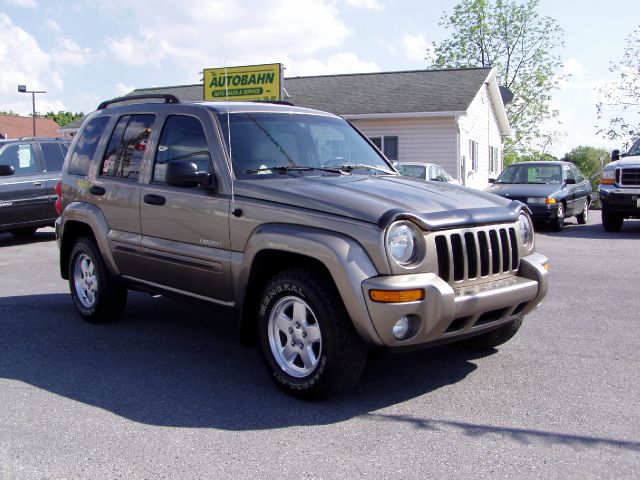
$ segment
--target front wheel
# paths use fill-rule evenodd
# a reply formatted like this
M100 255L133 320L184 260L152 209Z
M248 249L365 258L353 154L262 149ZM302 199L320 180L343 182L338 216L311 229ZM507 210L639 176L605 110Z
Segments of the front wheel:
M553 230L557 231L561 231L564 225L564 216L565 212L564 205L563 203L558 203L557 215L555 220L552 225Z
M355 384L361 375L366 359L366 346L356 332L333 284L324 274L310 269L296 268L279 273L271 279L261 296L258 315L261 351L269 374L279 387L288 394L307 400L316 400L340 393Z
M84 237L77 240L72 250L68 266L69 272L69 283L72 297L77 310L84 319L93 323L105 323L113 320L121 314L126 304L127 294L127 289L110 274L94 241L88 237Z
M469 338L460 342L460 345L466 348L474 350L485 350L493 348L502 344L513 338L520 328L524 317L521 316L508 323L492 331Z
M623 224L623 219L622 215L616 213L612 213L604 208L602 210L602 224L605 231L610 232L619 232Z

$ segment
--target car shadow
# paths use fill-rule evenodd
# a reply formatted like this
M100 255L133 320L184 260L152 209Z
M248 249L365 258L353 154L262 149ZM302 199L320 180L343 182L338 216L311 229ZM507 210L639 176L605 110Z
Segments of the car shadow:
M17 236L10 233L0 233L0 248L10 246L24 245L29 244L53 241L56 239L55 232L52 228L38 229L34 234L31 235Z
M373 421L413 425L415 429L452 430L473 438L498 434L526 444L569 445L598 449L604 446L623 450L640 451L638 442L511 427L430 418L426 415L407 415L385 412L385 408L435 391L464 379L476 370L473 360L496 352L475 353L449 346L398 355L380 349L372 351L360 382L345 395L322 402L310 403L291 398L277 389L263 369L257 349L240 346L234 322L222 313L207 307L133 293L122 321L106 325L87 324L77 316L68 294L50 294L0 298L0 377L19 382L101 409L139 423L164 427L191 428L212 428L232 431L261 430L332 424L359 417Z
M241 347L235 323L225 314L208 307L133 293L123 319L113 324L95 325L83 322L76 313L68 294L32 295L1 298L0 304L0 377L16 380L83 403L107 410L137 422L161 426L248 430L335 423L414 398L462 380L476 369L471 353L450 347L443 347L400 355L381 350L373 350L360 382L344 395L324 402L310 403L292 398L281 392L269 378L261 362L258 348Z

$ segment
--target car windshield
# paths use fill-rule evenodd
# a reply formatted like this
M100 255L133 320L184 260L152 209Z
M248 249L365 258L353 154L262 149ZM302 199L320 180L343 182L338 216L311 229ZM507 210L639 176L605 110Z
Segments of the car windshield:
M629 156L635 156L640 155L640 139L636 140L628 151L627 154Z
M247 112L227 114L223 112L218 115L224 135L225 143L231 143L230 154L235 175L239 179L254 179L282 175L325 174L395 174L393 170L377 150L348 123L342 119L318 115L263 112ZM229 136L228 125L231 131Z
M426 166L416 165L404 165L400 164L397 168L402 175L424 179L426 178Z
M495 183L512 184L549 184L562 182L562 173L560 165L554 164L552 165L541 163L539 164L513 164L508 166L500 175L497 179Z

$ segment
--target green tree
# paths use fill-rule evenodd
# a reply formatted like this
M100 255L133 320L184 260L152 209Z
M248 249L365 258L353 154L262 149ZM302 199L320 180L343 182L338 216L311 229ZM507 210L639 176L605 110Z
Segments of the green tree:
M531 152L540 147L537 143L542 136L540 126L558 116L558 112L550 108L551 93L557 88L562 76L559 72L562 65L559 56L553 52L562 45L563 31L554 19L537 14L538 0L531 0L521 3L514 0L463 0L455 6L451 16L445 13L440 24L450 31L450 37L439 44L434 43L432 68L493 67L496 71L498 83L509 88L514 94L513 100L505 106L514 135L505 143L505 153L508 160L513 162L518 156Z
M16 112L12 111L0 111L0 115L17 116L18 114Z
M597 103L597 112L600 123L599 133L610 139L621 139L628 142L640 135L640 25L627 39L624 49L622 59L611 63L609 70L617 76L617 80L600 89L603 100Z
M52 112L49 112L43 115L44 118L49 118L55 121L61 127L76 120L77 119L83 117L85 113L79 112L81 113L75 113L63 111L60 111L56 113Z
M608 163L609 159L609 155L608 151L602 148L598 148L587 146L581 146L574 148L565 154L562 160L570 162L576 165L586 178L590 179L590 180L594 189L597 189L598 179L598 175L601 171L604 164Z

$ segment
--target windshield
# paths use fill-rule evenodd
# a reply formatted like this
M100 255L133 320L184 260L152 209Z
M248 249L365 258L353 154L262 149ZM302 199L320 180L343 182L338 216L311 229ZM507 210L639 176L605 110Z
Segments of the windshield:
M498 183L519 184L526 183L543 184L562 183L562 173L560 165L555 164L551 165L542 163L544 164L513 164L507 167L500 175L495 182Z
M640 155L640 139L639 139L634 142L634 143L630 148L628 152L627 151L627 156L635 156Z
M357 172L370 174L395 173L377 150L373 147L347 122L339 118L316 115L264 112L230 113L228 120L226 112L218 113L226 144L229 140L227 121L231 129L231 155L235 178L244 179L285 174L344 174Z
M426 166L414 165L404 165L400 164L397 168L402 175L414 177L422 179L426 179Z

